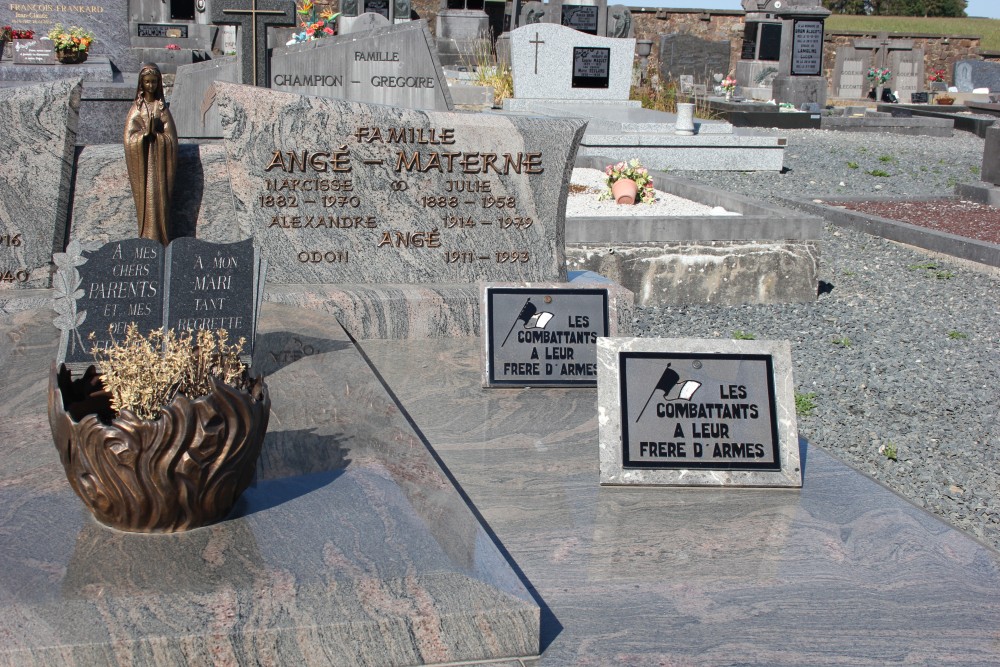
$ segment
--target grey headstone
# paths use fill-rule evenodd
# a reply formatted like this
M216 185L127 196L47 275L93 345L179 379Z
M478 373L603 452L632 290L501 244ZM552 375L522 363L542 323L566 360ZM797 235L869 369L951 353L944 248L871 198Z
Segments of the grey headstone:
M350 33L364 32L389 26L389 20L380 14L370 13L365 13L359 16L340 16L338 19L338 34L342 35Z
M585 122L573 119L551 119L420 111L290 94L229 84L217 84L216 102L220 107L233 194L239 215L234 220L241 237L252 236L270 265L269 276L276 283L466 283L481 280L562 280L565 276L564 237L566 188Z
M130 108L134 102L137 83L133 80L123 83L86 82L82 90L77 137L77 144L82 146L96 144L121 143L123 136L124 122Z
M0 25L11 25L16 28L34 30L36 38L45 37L57 22L65 26L78 26L95 34L95 40L90 50L90 57L106 56L122 71L138 71L140 64L138 54L132 52L131 47L128 18L129 14L128 0L100 0L96 2L67 4L46 3L25 5L10 2L0 3Z
M3 138L0 142L0 289L49 287L51 254L61 249L65 239L81 91L80 80L64 79L55 82L0 89L0 116L3 120Z
M448 110L453 107L446 80L440 64L426 22L421 20L373 30L334 36L302 44L272 49L270 88L279 91L429 110Z
M925 90L925 76L924 53L923 49L891 51L889 58L889 68L894 73L889 85L893 91L898 94L900 100L908 100L911 94Z
M607 36L617 38L630 38L635 36L632 14L628 7L619 4L608 6Z
M541 23L549 23L553 22L549 7L538 0L532 0L522 5L519 23L519 27Z
M61 317L72 314L59 312L68 305L78 324L74 329L64 329L57 320L57 327L63 331L58 360L79 369L93 363L91 348L106 348L114 338L121 341L129 324L134 322L143 335L162 326L164 297L165 292L163 280L164 248L159 242L146 239L130 238L109 243L89 252L80 253L81 260L72 261L72 249L68 249L69 265L75 264L78 279L77 288L83 293L73 299L73 266L60 266L54 282L57 302L55 306ZM63 264L57 255L57 263Z
M240 81L240 72L238 59L234 56L229 56L178 67L172 92L170 98L170 109L179 138L195 138L222 137L217 108L205 102L206 93L215 81L224 81L236 83Z
M757 486L801 487L802 479L793 390L790 347L787 341L713 341L694 339L604 338L598 341L598 393L601 484Z
M1000 185L1000 126L994 125L986 129L983 159L981 171L981 181L995 185Z
M635 39L616 39L592 36L558 25L542 23L517 29L511 33L511 55L515 99L609 100L622 101L629 99ZM580 78L579 66L584 63L597 64L596 55L598 49L607 52L609 77L607 87L573 87L574 78ZM596 58L583 58L576 49L585 49Z
M867 96L869 86L865 77L871 57L870 52L859 50L852 47L839 47L837 51L832 87L835 97L846 99L861 99Z
M730 41L719 42L702 39L696 36L682 33L672 33L660 36L660 45L659 56L661 80L668 80L683 75L692 75L697 82L710 83L714 74L719 73L724 74L730 70Z
M268 26L293 26L297 24L295 6L293 0L213 0L210 4L210 18L215 25L236 25L241 67L241 81L246 84L261 86L267 86L267 48L266 39Z
M970 60L960 60L954 64L954 76L953 81L959 92L971 92L977 88L988 88L992 91L1000 91L1000 63L992 61Z

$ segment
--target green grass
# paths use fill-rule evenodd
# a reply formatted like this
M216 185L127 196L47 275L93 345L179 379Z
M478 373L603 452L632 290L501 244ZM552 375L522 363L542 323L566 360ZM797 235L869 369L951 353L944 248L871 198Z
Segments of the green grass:
M866 172L865 173L874 177L889 177L892 175L884 170L878 169L874 169Z
M898 453L897 448L894 443L890 441L883 445L879 448L879 452L883 454L887 459L893 461L897 461Z
M971 173L975 175L979 175L980 173L980 167L977 165L971 165L969 168Z
M732 336L733 339L740 340L755 340L756 336L752 333L739 330L734 330Z
M931 261L927 261L921 263L909 265L908 268L911 270L932 270L937 268L936 262Z
M805 417L811 415L818 406L815 400L817 395L815 392L801 393L795 391L794 396L795 407L797 415Z
M832 341L833 344L838 345L844 348L848 348L852 346L852 342L848 336L844 336L833 340Z
M853 169L857 169L859 168L859 164L857 162L849 161L847 164L848 168Z
M894 157L890 155L882 155L878 158L880 162L886 163L890 163L895 161Z
M916 17L831 15L825 22L825 30L827 34L843 31L874 33L881 31L911 35L920 34L959 36L981 36L981 48L987 51L1000 51L1000 20L992 19L978 19L932 18Z
M960 340L967 339L968 335L962 332L955 330L951 330L953 331L949 331L947 335L949 339L956 340Z

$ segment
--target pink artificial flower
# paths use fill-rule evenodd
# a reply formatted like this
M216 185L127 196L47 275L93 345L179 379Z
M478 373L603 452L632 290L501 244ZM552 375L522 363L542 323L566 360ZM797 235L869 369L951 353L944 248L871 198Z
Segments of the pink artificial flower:
M333 35L334 34L334 30L329 27L325 27L327 28L324 28L324 32L329 35Z

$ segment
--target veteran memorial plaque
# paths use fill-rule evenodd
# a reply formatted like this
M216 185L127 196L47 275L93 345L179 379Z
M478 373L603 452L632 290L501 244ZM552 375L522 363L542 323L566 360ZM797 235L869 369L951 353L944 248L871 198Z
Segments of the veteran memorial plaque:
M597 386L596 349L597 338L610 334L608 290L599 288L545 287L487 287L485 293L485 308L484 329L487 369L484 386Z
M790 355L787 343L747 341L726 342L679 339L602 339L599 352L601 372L599 399L605 413L614 412L614 424L601 425L601 456L602 484L708 484L758 486L799 486L801 482L790 373Z
M483 280L562 281L566 275L564 250L565 190L585 123L576 119L545 119L428 112L290 94L222 83L215 86L224 136L240 235L252 237L269 263L269 277L276 283L468 283Z

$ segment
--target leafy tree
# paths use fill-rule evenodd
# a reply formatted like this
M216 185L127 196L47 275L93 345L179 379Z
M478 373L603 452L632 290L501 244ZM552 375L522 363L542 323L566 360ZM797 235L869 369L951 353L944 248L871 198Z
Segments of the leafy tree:
M823 0L823 6L835 13L842 14L896 16L951 17L966 17L967 0Z

